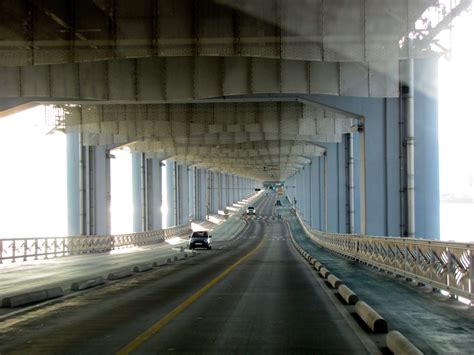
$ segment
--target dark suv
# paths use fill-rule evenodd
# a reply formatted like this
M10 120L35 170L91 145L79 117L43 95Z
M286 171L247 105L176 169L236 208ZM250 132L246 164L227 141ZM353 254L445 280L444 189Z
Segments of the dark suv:
M205 248L209 249L208 250L212 249L211 240L212 236L209 235L207 231L195 231L189 238L189 249L194 249L198 247Z

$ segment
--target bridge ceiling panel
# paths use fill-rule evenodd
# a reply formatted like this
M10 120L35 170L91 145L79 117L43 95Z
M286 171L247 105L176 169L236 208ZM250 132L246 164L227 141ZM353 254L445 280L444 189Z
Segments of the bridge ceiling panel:
M193 143L181 144L171 139L165 141L137 141L129 144L128 147L135 152L139 152L164 154L169 157L185 153L211 157L228 158L240 158L259 157L267 155L279 155L289 157L300 157L306 159L305 157L324 155L325 148L314 144L304 142L283 140L279 141L264 141L235 144L225 144L216 146L212 145L192 144Z
M85 0L77 1L33 0L27 1L3 0L0 5L0 65L25 65L58 64L127 58L186 56L240 56L335 62L348 61L377 61L389 58L400 58L405 55L399 48L399 41L427 6L434 4L435 0L392 1L388 0L290 0L253 1L213 0L190 1L186 0L142 0L138 1L122 0Z
M343 95L366 97L398 97L398 88L399 74L398 61L373 62L371 66L366 62L316 62L258 58L221 57L172 57L162 58L132 59L60 65L25 67L0 67L0 97L27 97L45 101L64 100L84 100L114 102L167 102L179 100L189 101L222 96L280 93L287 94L320 94Z
M184 163L251 177L261 179L263 174L268 177L276 178L287 177L310 162L310 157L323 155L326 149L314 143L297 140L287 140L283 137L278 137L273 140L265 140L264 136L251 142L251 137L244 142L238 143L226 141L222 142L209 141L202 138L192 138L178 139L171 137L149 140L140 140L127 144L127 138L122 142L113 141L114 136L99 134L84 133L83 138L86 144L110 144L124 143L134 152L146 153L148 157L162 160L169 159Z
M342 134L349 133L351 128L351 117L330 110L326 108L306 105L298 102L267 102L259 103L174 104L136 105L108 105L64 106L64 118L57 122L58 127L65 127L66 131L92 133L100 135L114 135L125 138L128 142L146 139L164 139L168 137L199 140L208 144L217 144L226 142L235 143L248 141L285 139L318 142L330 142L339 141Z

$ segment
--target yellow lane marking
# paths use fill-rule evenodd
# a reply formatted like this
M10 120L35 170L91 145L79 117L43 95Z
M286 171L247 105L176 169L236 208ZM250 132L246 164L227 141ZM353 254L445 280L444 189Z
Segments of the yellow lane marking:
M130 353L140 346L150 338L157 333L167 324L206 292L234 269L258 250L265 242L265 237L255 248L226 269L220 274L203 287L190 296L156 323L117 352L117 355L124 355Z

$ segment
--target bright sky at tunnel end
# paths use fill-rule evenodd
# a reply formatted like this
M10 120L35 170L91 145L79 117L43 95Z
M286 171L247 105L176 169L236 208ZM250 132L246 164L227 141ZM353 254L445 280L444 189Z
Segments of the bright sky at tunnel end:
M0 238L10 238L48 236L60 236L67 235L67 197L66 138L65 134L58 132L46 134L51 127L47 127L45 120L45 106L38 106L10 116L0 119L0 164L1 168L0 181Z
M439 136L440 168L441 221L441 240L474 241L474 187L474 141L473 137L474 127L474 116L472 108L474 97L473 85L474 81L474 69L473 65L474 57L474 18L472 10L454 21L451 37L451 59L441 58L439 62ZM449 32L445 32L444 37L448 40Z

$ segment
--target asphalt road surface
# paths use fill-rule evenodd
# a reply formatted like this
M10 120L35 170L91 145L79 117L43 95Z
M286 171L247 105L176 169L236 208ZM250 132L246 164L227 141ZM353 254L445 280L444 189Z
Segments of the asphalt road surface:
M212 251L203 250L201 255L128 279L82 293L75 296L0 322L0 351L1 355L47 353L59 354L160 353L200 353L238 354L285 353L373 353L379 351L369 337L337 301L328 296L327 288L291 245L286 224L279 220L250 220L238 238L216 242ZM261 215L272 215L275 196L264 198L256 212Z

